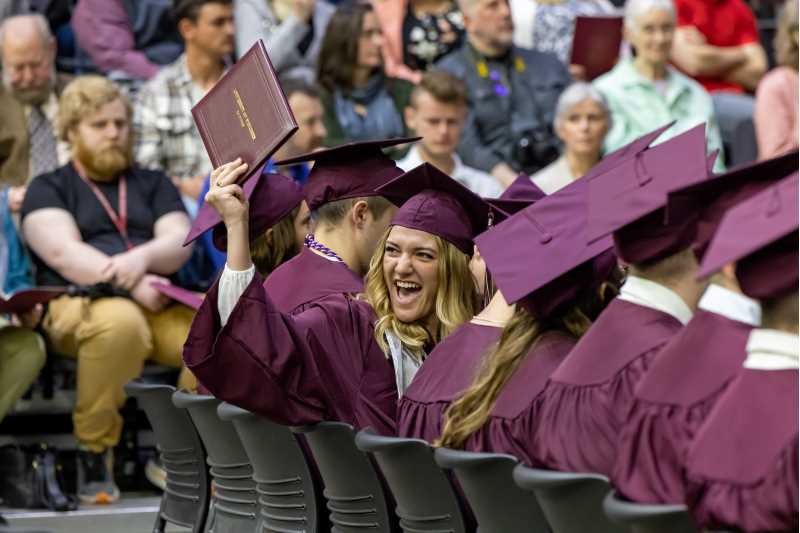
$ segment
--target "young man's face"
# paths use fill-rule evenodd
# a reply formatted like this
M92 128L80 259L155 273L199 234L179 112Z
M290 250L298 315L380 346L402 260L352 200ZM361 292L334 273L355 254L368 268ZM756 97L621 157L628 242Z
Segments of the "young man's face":
M116 178L119 173L129 167L131 163L131 147L130 124L127 108L121 99L117 99L102 106L94 112L88 114L79 122L71 133L70 140L73 146L73 156L89 171L93 178L110 180Z
M196 21L186 19L181 26L183 37L187 44L198 48L221 59L234 52L235 40L235 34L233 10L232 4L210 2L203 5L199 10Z
M412 106L406 108L406 122L421 138L421 148L429 154L438 157L452 155L459 143L466 115L466 109L464 105L440 102L427 92L421 91L417 96Z

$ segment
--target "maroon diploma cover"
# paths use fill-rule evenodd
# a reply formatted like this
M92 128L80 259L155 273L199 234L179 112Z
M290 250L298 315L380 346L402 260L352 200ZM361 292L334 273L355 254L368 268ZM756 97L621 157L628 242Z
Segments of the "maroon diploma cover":
M30 289L22 290L15 292L11 297L4 297L0 296L0 314L12 313L15 314L23 313L32 309L38 304L43 304L61 295L66 293L66 289L59 287L39 287Z
M296 131L298 127L262 41L258 40L193 108L192 114L214 169L239 157L248 165L248 174L241 180L240 184L261 171L268 158ZM187 245L222 220L208 204L203 203L183 245Z
M621 16L576 16L570 63L581 65L586 69L587 80L592 80L609 71L616 64L619 54L622 38L622 30L623 20Z
M194 292L172 285L153 281L155 282L151 282L151 286L164 295L195 310L198 310L204 300L201 296Z
M295 132L298 127L267 54L263 41L258 40L192 109L192 114L214 169L241 156L251 171L255 171Z

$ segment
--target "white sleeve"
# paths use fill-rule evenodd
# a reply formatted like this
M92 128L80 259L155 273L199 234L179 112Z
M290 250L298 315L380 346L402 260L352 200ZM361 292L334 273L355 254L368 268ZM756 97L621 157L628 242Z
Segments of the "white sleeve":
M252 280L255 274L255 268L253 264L247 271L237 271L229 269L226 263L219 281L218 298L217 304L220 317L221 327L225 326L240 297L244 292Z

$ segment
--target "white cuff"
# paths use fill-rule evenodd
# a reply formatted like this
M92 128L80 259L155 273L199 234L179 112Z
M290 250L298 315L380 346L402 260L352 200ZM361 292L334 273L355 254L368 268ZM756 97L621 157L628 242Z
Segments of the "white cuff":
M240 297L255 276L255 268L253 264L248 270L242 271L236 271L229 268L226 263L219 281L218 299L217 304L221 323L221 327L225 326Z

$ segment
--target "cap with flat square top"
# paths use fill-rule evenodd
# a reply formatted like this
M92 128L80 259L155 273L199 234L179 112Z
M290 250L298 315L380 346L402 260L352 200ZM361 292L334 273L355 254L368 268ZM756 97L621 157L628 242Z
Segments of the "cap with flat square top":
M495 215L494 209L480 197L458 182L429 163L423 163L388 183L378 189L378 193L400 207L392 219L391 224L424 231L441 237L454 245L465 254L472 255L473 247L473 238L491 224Z
M377 196L376 188L401 175L403 171L382 150L386 148L417 141L419 137L369 141L352 142L335 147L316 151L275 162L277 166L290 165L305 162L314 162L304 189L305 198L312 211L329 202L358 197Z
M528 175L523 173L519 175L503 193L497 198L484 198L487 203L503 212L506 216L511 215L521 210L535 202L547 196L531 179Z
M520 302L538 318L548 316L588 287L595 286L606 279L616 262L612 252L612 238L607 236L588 243L585 237L586 222L587 181L579 180L536 202L475 238L476 244L495 283L509 303Z
M698 278L708 277L729 263L736 262L736 275L743 292L749 296L760 299L778 297L798 289L798 218L800 214L798 203L799 186L798 173L795 173L734 206L725 213L703 259L698 274Z
M293 180L285 176L278 174L265 173L266 162L257 173L242 185L243 192L249 203L249 232L251 241L277 222L284 216L300 204L303 199L301 187ZM221 250L225 250L227 246L224 224L220 217L210 204L203 203L182 246L188 245L209 230L214 229L214 246Z
M668 192L708 179L705 130L705 125L701 124L660 144L636 153L605 172L588 177L588 212L587 239L591 241L613 233L617 252L620 258L629 263L639 263L664 258L690 246L695 232L694 215L690 214L679 220L667 221L665 210Z
M698 215L697 232L693 246L698 257L702 258L723 216L730 208L785 178L798 170L798 151L794 150L781 156L735 167L722 174L713 176L703 182L669 192L667 214L669 220L684 216L695 211Z

